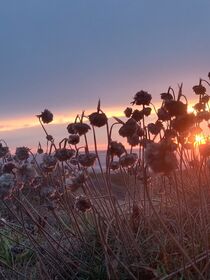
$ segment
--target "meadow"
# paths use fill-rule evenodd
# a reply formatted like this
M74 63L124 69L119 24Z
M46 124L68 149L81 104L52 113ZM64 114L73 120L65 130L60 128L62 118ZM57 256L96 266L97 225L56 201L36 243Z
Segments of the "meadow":
M69 123L62 139L56 139L48 133L48 124L53 122L53 113L46 109L37 116L46 138L46 147L42 147L40 142L35 152L28 147L17 147L15 153L11 154L5 139L0 142L0 279L54 280L84 280L107 279L114 280L191 279L210 279L210 141L209 137L210 117L208 89L210 85L210 72L206 78L199 80L192 90L197 98L197 102L191 111L181 83L176 91L170 87L164 92L160 94L161 106L156 109L152 102L152 95L143 89L137 92L124 112L125 118L121 119L116 117L110 122L99 101L96 110L91 115L78 114L73 123ZM102 154L98 147L97 135L102 128L106 131L106 151ZM117 139L113 138L113 130L118 132ZM93 144L93 149L88 142L91 137ZM126 139L126 145L122 144Z

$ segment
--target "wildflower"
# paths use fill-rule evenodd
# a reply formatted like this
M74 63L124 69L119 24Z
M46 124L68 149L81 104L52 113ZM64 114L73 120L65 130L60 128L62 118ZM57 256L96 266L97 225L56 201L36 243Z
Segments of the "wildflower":
M45 109L40 115L37 115L37 117L41 118L42 122L47 124L53 121L53 115L49 110Z
M170 100L165 102L164 107L170 115L171 117L176 116L182 115L187 113L187 104L185 104L182 102L180 101Z
M125 148L122 143L114 141L111 141L109 149L110 154L113 156L115 155L119 157L124 153L125 153Z
M4 200L5 199L9 198L12 193L13 189L15 185L14 175L12 174L8 174L6 173L0 176L0 198Z
M161 99L166 100L172 100L173 98L172 93L171 95L168 91L167 93L162 93L160 94L161 98Z
M110 164L110 169L114 171L115 170L119 169L120 166L119 161L112 161Z
M132 104L141 105L149 105L152 98L152 96L147 92L142 90L138 92L137 92L134 97L134 102L133 100Z
M85 212L91 209L91 203L89 199L88 198L81 195L82 196L80 196L76 198L75 207L76 209L84 213Z
M159 120L164 121L170 120L170 115L164 107L162 107L158 109L157 114Z
M29 148L25 147L17 147L16 150L15 154L18 160L27 160L29 157Z
M124 113L127 118L131 117L132 113L132 108L128 107L124 110Z
M78 157L78 162L84 167L88 167L93 166L97 157L96 156L94 153L87 153L83 154L79 154Z
M91 124L92 125L97 127L101 127L105 125L106 124L108 119L107 118L105 114L101 112L95 112L90 115L89 116L89 120Z
M119 130L119 134L123 137L127 137L131 136L136 133L136 132L138 128L137 122L132 118L130 119L124 124L122 126Z
M134 165L138 158L137 154L133 153L129 154L127 154L120 157L119 162L122 167L129 167L133 165Z
M160 133L160 132L163 127L162 123L159 121L155 122L157 123L152 123L148 124L147 129L148 127L148 130L151 134L156 135L159 133Z
M74 145L78 144L80 140L80 139L79 135L75 134L71 134L70 136L69 134L68 142L69 144Z
M48 172L54 171L53 170L55 167L57 162L57 158L52 155L44 154L43 159L43 161L40 166L43 170L43 171Z
M80 136L86 134L88 131L89 130L91 129L89 125L85 123L72 123L68 125L67 128L68 132L71 134L79 134Z
M210 98L208 95L205 95L201 97L201 102L206 103L210 102L209 101L209 97Z
M133 135L128 137L127 136L127 141L129 144L129 145L133 146L137 146L139 143L139 136L136 134Z
M2 158L6 156L9 152L9 148L7 146L3 146L1 142L0 145L0 158Z
M72 158L75 153L75 150L71 149L62 148L57 150L56 149L55 156L58 160L62 162L65 161L70 160L68 159Z
M151 113L152 109L149 107L145 107L145 109L144 107L142 111L145 116L149 116Z
M204 95L206 92L206 88L200 84L201 85L197 85L193 86L193 91L194 91L196 95Z
M52 142L54 140L52 135L47 135L46 138L47 140Z
M132 118L137 122L141 120L142 118L143 120L144 115L143 110L140 111L136 109L137 110L134 110L132 114Z

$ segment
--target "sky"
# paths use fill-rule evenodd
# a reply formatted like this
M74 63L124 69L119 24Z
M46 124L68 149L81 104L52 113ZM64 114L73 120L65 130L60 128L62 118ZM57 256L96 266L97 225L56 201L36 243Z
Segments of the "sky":
M209 15L210 7L210 0L131 0L17 0L0 0L0 7L0 106L0 138L4 138L10 146L22 145L34 146L44 136L35 115L47 108L55 114L55 122L53 130L57 131L57 138L66 136L66 123L71 121L76 115L84 110L91 112L96 107L99 97L105 111L112 115L119 115L122 110L128 106L136 92L142 89L146 90L152 94L154 103L158 102L160 93L164 91L171 85L176 89L178 83L184 82L184 91L189 99L193 99L192 87L200 77L206 77L210 69L210 19Z

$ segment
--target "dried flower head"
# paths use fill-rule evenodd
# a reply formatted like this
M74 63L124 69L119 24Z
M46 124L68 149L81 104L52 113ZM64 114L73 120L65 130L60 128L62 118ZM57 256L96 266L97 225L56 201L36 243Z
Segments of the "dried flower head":
M92 153L87 153L83 154L79 154L78 157L78 162L84 167L89 167L93 166L97 157L96 154Z
M196 95L204 95L206 92L206 88L200 84L198 85L193 86L193 91L194 91Z
M101 127L107 124L107 120L108 120L105 114L106 113L99 112L95 112L89 115L89 120L91 124L92 125L97 127Z
M166 93L162 93L160 94L161 98L161 99L166 100L172 100L173 99L173 95L168 92Z
M43 161L40 166L43 170L45 172L49 172L53 171L53 170L55 167L57 162L57 158L52 155L44 154L43 159Z
M27 160L29 157L29 148L25 147L17 147L16 150L15 154L17 159L22 161L23 160Z
M91 209L91 202L87 197L80 195L82 196L77 197L75 203L75 207L78 211L85 212Z
M138 145L140 141L139 139L139 135L135 134L134 135L127 137L127 141L129 145L133 146L133 147Z
M72 145L77 145L79 143L80 139L79 135L75 134L70 134L68 139L68 143Z
M113 156L115 156L115 155L119 157L126 151L125 148L122 143L115 141L111 141L109 149L110 154Z
M136 109L137 110L134 110L132 114L132 118L138 122L142 119L143 119L144 115L143 110L140 111Z
M57 149L55 153L55 157L60 161L62 161L60 162L66 161L70 159L74 156L75 152L76 151L72 149L62 148L61 149Z
M141 105L149 105L151 101L152 97L148 92L142 90L138 92L137 92L134 97L134 102L133 100L132 104Z
M160 134L160 132L163 127L162 123L159 121L155 122L157 123L149 123L147 127L149 132L154 135L157 135L159 132Z
M159 120L164 121L170 120L171 117L167 110L163 107L162 107L158 109L157 114Z
M128 118L130 118L132 114L132 108L128 107L124 110L125 117L126 116Z
M136 153L132 153L130 154L126 154L121 156L119 160L120 165L123 167L130 167L134 165L138 158L138 155Z
M144 107L142 111L145 116L149 116L151 113L152 109L149 107L145 107L145 109Z
M53 115L49 110L45 109L40 115L37 115L37 117L41 118L42 122L47 124L53 121Z
M187 104L185 104L182 102L178 100L179 101L171 100L170 101L166 101L164 105L164 107L170 115L171 117L173 116L177 116L182 115L187 113Z
M7 156L9 152L9 148L7 146L3 146L1 142L0 145L0 158L2 158L6 156L6 154Z
M67 128L68 132L71 134L79 134L80 136L85 134L91 129L89 125L85 123L72 123L68 125Z
M23 184L27 183L31 183L35 178L37 175L37 173L34 167L30 164L24 164L20 166L18 166L16 167L15 172L17 182Z
M110 164L110 169L114 171L119 169L120 166L119 161L112 161Z
M119 130L119 134L123 137L127 137L131 136L136 133L137 129L138 129L138 125L136 121L137 120L135 120L132 118L130 119L124 124L122 126Z

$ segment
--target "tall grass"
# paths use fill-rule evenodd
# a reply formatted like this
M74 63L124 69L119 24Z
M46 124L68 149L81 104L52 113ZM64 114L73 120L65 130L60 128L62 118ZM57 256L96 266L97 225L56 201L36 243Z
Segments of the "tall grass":
M208 102L209 98L204 85L210 86L208 81L200 79L198 84L192 88L198 99L192 114L188 112L188 102L180 84L177 94L170 86L161 96L162 105L157 110L152 103L152 96L147 92L142 90L136 93L130 107L125 108L123 120L116 118L111 124L102 109L99 100L96 112L86 116L84 112L76 117L75 122L67 125L68 135L57 144L53 136L48 134L47 124L53 121L53 114L47 109L37 116L47 139L47 147L43 149L39 143L37 153L33 153L28 147L17 147L15 155L11 154L6 143L2 140L0 146L1 167L0 186L1 207L0 234L0 271L2 279L143 279L210 279L210 160L210 144L208 134L210 115ZM105 129L107 146L105 167L101 161L97 137L98 128ZM119 139L113 139L113 130L119 130ZM127 147L120 143L120 137L127 139ZM94 149L90 150L89 139L93 139ZM155 113L157 120L151 123L148 119L153 118Z

